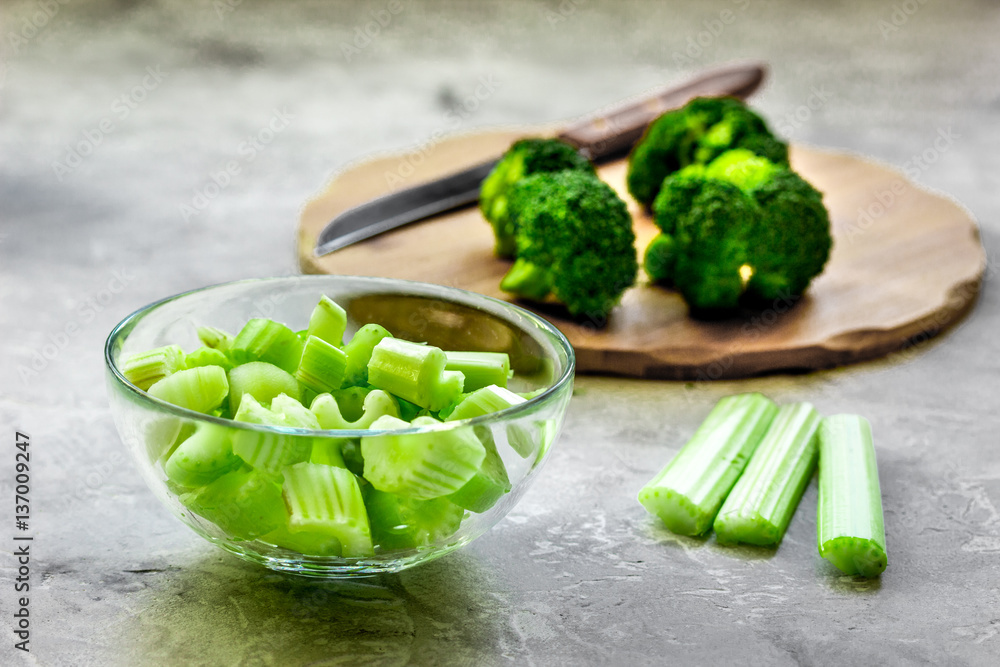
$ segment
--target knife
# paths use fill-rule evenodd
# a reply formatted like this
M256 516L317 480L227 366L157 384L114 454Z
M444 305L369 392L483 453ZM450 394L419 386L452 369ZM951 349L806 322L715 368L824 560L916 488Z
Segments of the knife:
M608 110L570 125L555 136L573 145L588 158L598 163L622 156L641 136L647 126L665 111L680 107L694 97L729 95L743 99L758 89L766 74L766 66L761 63L736 63L708 70L680 84L673 85L638 100L625 102ZM432 181L385 195L347 210L335 217L320 233L313 254L318 257L392 229L477 202L481 183L499 160L499 157Z

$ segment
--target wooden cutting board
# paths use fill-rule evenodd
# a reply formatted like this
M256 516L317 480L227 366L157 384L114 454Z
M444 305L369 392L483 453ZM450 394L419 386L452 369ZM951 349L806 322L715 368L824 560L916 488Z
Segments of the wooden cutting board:
M690 318L678 293L648 284L643 274L603 325L568 320L556 309L521 303L546 317L568 337L577 352L578 371L641 377L698 380L743 377L778 371L817 369L877 358L935 335L961 318L974 305L986 263L976 224L966 209L947 197L920 188L898 172L853 155L793 145L791 165L824 193L833 224L834 248L826 268L796 304L777 302L763 311L723 321L700 321ZM493 233L476 208L468 208L389 232L318 259L311 255L318 233L336 214L379 195L426 181L501 153L515 139L530 133L522 129L448 138L414 153L385 156L351 166L334 176L325 190L305 206L300 220L298 246L301 269L308 273L373 275L438 283L509 300L497 286L510 263L493 257ZM627 199L634 218L640 255L656 230L648 216L626 195L624 160L601 166L599 174Z

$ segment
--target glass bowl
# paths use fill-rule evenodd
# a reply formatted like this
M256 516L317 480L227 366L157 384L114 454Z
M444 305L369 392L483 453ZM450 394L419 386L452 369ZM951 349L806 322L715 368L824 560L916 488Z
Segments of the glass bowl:
M150 489L172 513L202 537L235 555L271 569L324 578L353 576L398 571L444 555L478 538L513 508L537 474L558 436L572 390L575 354L566 338L547 321L515 305L459 289L392 279L345 276L295 276L234 282L191 291L153 303L133 313L116 326L106 341L105 356L109 399L116 426ZM227 530L222 525L251 525L259 510L244 490L212 511L213 521L184 506L192 491L168 481L162 464L175 448L200 427L223 427L230 437L238 431L258 432L258 437L280 437L289 443L337 437L342 444L387 431L319 430L249 424L195 412L155 398L127 381L120 366L131 354L166 345L180 345L187 353L200 345L195 327L205 325L236 333L250 318L263 317L282 322L295 331L307 328L310 313L323 294L340 304L348 314L347 339L364 323L378 323L398 337L451 350L507 352L514 372L507 388L520 393L535 393L528 401L495 413L436 426L393 431L393 435L460 429L472 430L481 438L492 436L510 481L510 490L481 514L460 509L448 529L423 532L418 546L398 547L391 538L375 540L374 555L352 558L323 554L268 533ZM409 530L404 513L398 530ZM361 490L371 487L360 479Z

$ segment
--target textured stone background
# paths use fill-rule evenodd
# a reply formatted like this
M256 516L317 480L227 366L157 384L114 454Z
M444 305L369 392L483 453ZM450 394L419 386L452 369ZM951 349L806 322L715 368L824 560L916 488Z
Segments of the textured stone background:
M52 665L521 664L910 664L993 664L1000 653L1000 400L997 395L1000 300L990 274L976 309L961 325L934 341L888 360L808 375L691 384L580 377L563 437L541 478L510 516L466 551L406 573L356 583L316 585L272 575L219 552L172 519L140 482L114 430L103 387L101 345L113 325L131 310L166 295L218 281L295 272L294 231L299 207L340 167L375 152L413 147L437 131L559 121L643 91L706 65L736 58L763 58L774 66L769 85L754 101L792 140L864 153L901 168L911 166L919 183L954 195L979 220L990 259L1000 247L1000 78L1000 9L995 2L898 1L805 3L753 0L701 2L401 2L402 10L357 53L343 50L388 2L70 0L45 14L41 2L2 0L0 23L0 423L4 425L0 503L10 507L14 428L30 433L34 450L33 491L32 654L12 650L12 541L0 538L0 663ZM674 538L649 520L633 495L686 439L719 396L752 388L780 400L810 400L823 412L852 411L869 416L875 429L885 506L890 567L878 583L838 576L816 553L813 485L779 550L725 549L708 540ZM183 213L230 159L241 173L192 216ZM240 145L279 113L290 118L271 143L252 155ZM948 130L956 138L921 168L911 161ZM734 14L727 26L713 23L724 9ZM484 79L495 91L474 98Z

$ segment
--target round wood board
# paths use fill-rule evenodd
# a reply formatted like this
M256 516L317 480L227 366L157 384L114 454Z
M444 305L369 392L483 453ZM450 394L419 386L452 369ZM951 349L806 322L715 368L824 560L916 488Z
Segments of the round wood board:
M879 357L941 331L962 317L974 304L986 263L976 224L967 211L953 200L917 187L899 172L852 155L793 145L791 165L823 193L832 218L834 248L826 268L796 304L779 301L761 311L722 321L692 320L678 293L648 284L643 274L604 323L575 322L544 306L520 303L546 317L566 335L576 350L578 371L650 378L699 380L744 377L771 372L826 368ZM377 196L432 179L502 153L514 139L531 133L523 129L452 137L414 153L392 155L353 165L334 176L325 190L305 206L299 223L298 248L301 269L308 273L372 275L438 283L510 300L497 286L510 264L493 256L493 232L474 206L407 226L318 258L311 255L319 232L336 214ZM599 175L624 196L634 217L639 255L657 231L649 218L625 192L625 160L602 165Z

